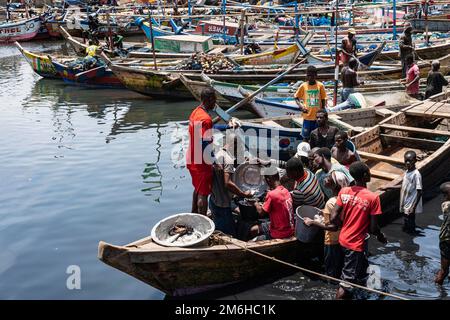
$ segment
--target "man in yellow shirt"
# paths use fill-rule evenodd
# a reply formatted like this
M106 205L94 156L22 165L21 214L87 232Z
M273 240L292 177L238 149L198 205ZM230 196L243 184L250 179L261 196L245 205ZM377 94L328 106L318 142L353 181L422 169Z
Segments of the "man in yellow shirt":
M92 40L89 40L89 45L86 49L86 54L91 57L94 57L96 54L99 47L94 44Z
M317 76L317 70L315 66L311 65L307 67L306 74L306 80L299 88L295 94L295 99L300 109L303 113L303 118L302 135L304 140L308 142L311 131L317 128L317 112L321 109L325 109L327 96L324 85L320 82L316 80Z

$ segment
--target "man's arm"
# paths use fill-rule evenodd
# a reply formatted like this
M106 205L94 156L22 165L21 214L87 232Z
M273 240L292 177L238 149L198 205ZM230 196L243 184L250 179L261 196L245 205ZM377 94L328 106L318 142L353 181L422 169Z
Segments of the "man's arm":
M240 197L251 197L252 195L250 191L243 191L232 181L231 177L231 173L227 172L224 172L224 184L227 190L236 195Z
M387 242L387 240L385 236L381 231L378 225L378 222L377 215L371 215L370 224L370 233L376 236L377 240L384 244L388 243Z
M309 226L313 225L318 227L324 230L329 231L336 231L338 230L338 226L334 224L331 223L327 224L321 223L312 219L306 217L305 219L304 217L304 223Z
M334 225L340 225L340 221L339 217L343 209L343 207L342 207L337 204L336 203L331 212L330 223Z
M264 216L269 214L263 209L263 205L261 203L257 202L255 203L255 207L259 215L260 216Z

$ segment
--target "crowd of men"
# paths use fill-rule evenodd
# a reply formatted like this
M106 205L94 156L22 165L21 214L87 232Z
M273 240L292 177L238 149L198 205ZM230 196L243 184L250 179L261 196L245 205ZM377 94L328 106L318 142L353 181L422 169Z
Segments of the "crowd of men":
M187 167L191 175L194 188L192 207L192 212L207 214L208 208L218 230L239 238L239 225L235 217L240 213L232 201L233 196L251 199L260 218L267 218L262 222L256 222L248 228L248 237L254 241L289 238L295 235L294 211L301 206L312 206L321 210L324 220L304 219L303 223L309 226L314 225L324 230L324 260L325 272L330 276L363 285L367 279L368 257L368 238L371 233L382 243L388 242L378 226L377 218L383 213L379 196L367 188L371 178L370 168L359 157L346 132L331 125L328 120L328 112L337 110L327 106L327 96L324 85L317 78L317 69L311 65L306 69L306 80L295 93L295 99L302 114L303 122L301 135L303 141L298 146L296 154L286 162L267 159L255 159L262 166L261 173L268 187L264 201L255 200L252 190L242 190L232 179L238 164L239 148L243 145L238 134L226 134L224 145L214 152L207 150L213 140L212 134L213 120L207 112L215 108L216 98L213 88L204 89L201 95L201 103L192 113L189 119L190 146L187 155ZM404 154L405 169L403 182L400 188L399 210L404 216L403 231L416 235L415 214L422 212L422 176L415 166L417 155L412 149ZM356 43L354 30L350 30L348 36L343 42L342 54L346 63L342 71L342 102L348 101L356 86L362 84L357 77ZM411 28L406 26L400 42L400 53L406 78L403 82L409 95L419 98L418 93L420 74L412 56L409 52L414 50L410 36ZM441 285L449 272L450 250L450 223L449 214L450 184L446 183L441 188L447 202L443 203L443 211L446 216L440 235L441 269L437 274L435 282ZM428 78L427 97L440 92L446 83L444 77L439 72L439 63L434 61ZM352 289L341 282L335 295L339 299L351 297Z

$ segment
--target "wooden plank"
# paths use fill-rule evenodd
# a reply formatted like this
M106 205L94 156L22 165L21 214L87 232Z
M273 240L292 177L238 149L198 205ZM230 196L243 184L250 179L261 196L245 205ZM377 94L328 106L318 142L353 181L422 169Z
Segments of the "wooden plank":
M391 115L395 114L395 112L391 110L384 108L380 108L382 109L377 109L375 110L376 114L381 116L385 118Z
M426 129L414 127L402 126L390 124L381 124L380 127L384 129L388 129L406 132L417 133L434 136L443 136L450 137L450 131L437 130L433 129Z
M399 164L404 165L404 161L401 159L391 157L377 154L361 151L358 150L358 154L361 156L359 157L370 160L374 160L384 162L395 164Z
M407 115L420 117L433 118L443 118L450 119L450 109L449 112L442 112L428 113L417 111L411 110L407 110L406 113Z
M268 121L264 121L261 123L267 126L274 127L282 127L281 125L276 122L272 120L266 120Z
M398 176L399 175L387 172L377 170L373 169L371 169L370 172L371 172L371 176L377 178L388 180L395 180Z
M443 143L445 142L426 139L399 136L384 134L380 134L380 137L389 144L392 143L396 144L400 144L406 147L423 149L430 150L434 151L438 149L445 144Z

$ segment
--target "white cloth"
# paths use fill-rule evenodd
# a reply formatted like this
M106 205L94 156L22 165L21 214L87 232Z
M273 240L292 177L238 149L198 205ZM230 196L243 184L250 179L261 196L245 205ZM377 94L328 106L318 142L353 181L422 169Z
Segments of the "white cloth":
M402 186L400 194L400 212L406 214L410 214L413 206L418 196L418 190L422 190L422 178L420 172L416 169L412 171L406 171L403 179ZM422 196L417 205L415 213L422 213Z

